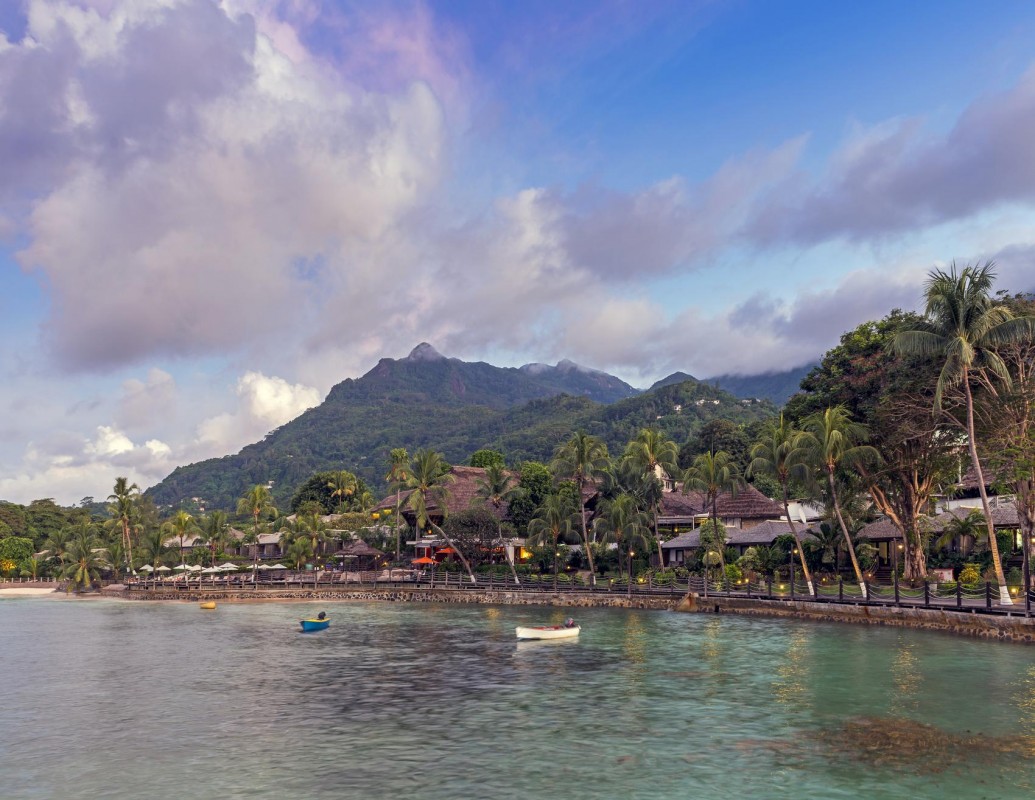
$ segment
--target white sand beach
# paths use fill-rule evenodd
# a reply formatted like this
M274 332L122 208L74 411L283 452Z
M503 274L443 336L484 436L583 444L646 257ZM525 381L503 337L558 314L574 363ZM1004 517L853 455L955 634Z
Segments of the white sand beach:
M7 597L41 596L55 594L54 588L38 587L21 587L19 588L0 588L0 598Z

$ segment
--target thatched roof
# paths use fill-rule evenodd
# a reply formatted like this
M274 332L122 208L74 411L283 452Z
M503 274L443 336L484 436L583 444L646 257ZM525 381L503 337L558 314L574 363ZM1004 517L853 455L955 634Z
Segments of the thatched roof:
M721 518L735 518L756 520L777 519L785 514L782 504L767 497L752 485L748 484L734 494L727 492L721 493L716 499L716 513ZM698 508L696 515L712 513L711 505L704 493L692 491L684 495L685 507Z
M857 535L870 541L890 541L902 539L902 535L898 528L893 524L890 518L883 517L864 526L859 531Z
M384 554L380 551L372 547L364 541L359 539L349 543L336 552L335 555L340 555L360 557L377 557Z
M1013 502L1005 502L991 508L991 514L994 527L999 528L1016 528L1019 524L1017 509ZM975 511L983 515L982 508L978 505L974 507L958 507L945 511L930 519L931 530L938 532L944 530L945 526L954 519L962 520Z
M746 530L738 527L726 527L727 542L729 546L745 546L761 545L770 546L780 537L791 533L790 527L786 521L769 520ZM693 549L701 546L700 535L700 528L685 532L661 545L663 549ZM803 526L797 526L799 536L804 540L815 538L810 529Z
M486 470L482 468L463 466L452 466L449 473L453 479L445 484L444 504L447 515L475 508L487 508L492 514L497 514L495 507L490 504L483 504L478 496L479 481L485 478ZM392 492L374 510L379 511L395 509L396 495ZM438 504L429 496L428 509L431 513L440 512ZM401 493L401 503L404 509L411 492L408 490ZM504 502L497 515L505 519L508 511L508 505ZM509 473L513 480L513 487L517 486L517 475Z

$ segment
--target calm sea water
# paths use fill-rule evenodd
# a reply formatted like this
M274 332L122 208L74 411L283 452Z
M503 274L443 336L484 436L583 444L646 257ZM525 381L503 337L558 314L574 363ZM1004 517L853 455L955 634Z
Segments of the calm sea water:
M567 611L535 608L380 604L222 604L214 613L185 605L39 599L0 600L0 798L612 798L1028 798L1035 789L1035 648L973 641L924 632L715 616L595 609L578 612L584 633L577 642L516 643L514 625L562 620ZM296 634L300 616L327 609L333 626L318 634Z

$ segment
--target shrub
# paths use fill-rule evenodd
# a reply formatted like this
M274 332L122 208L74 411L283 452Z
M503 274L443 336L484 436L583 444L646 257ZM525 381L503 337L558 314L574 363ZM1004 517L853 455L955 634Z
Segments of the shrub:
M978 565L972 563L968 563L962 568L958 577L959 582L966 586L976 586L981 582L982 578Z

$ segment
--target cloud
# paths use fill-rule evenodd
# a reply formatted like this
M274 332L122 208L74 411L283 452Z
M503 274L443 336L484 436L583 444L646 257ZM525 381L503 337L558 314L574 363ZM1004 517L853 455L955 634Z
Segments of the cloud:
M0 52L0 82L17 88L0 121L0 162L25 171L17 177L38 196L25 222L30 244L18 255L24 269L38 272L50 291L52 307L45 339L63 367L82 370L108 368L156 356L199 356L274 340L282 335L276 319L283 309L318 311L316 281L348 287L355 271L375 266L357 257L369 242L389 234L404 216L425 200L439 178L443 121L441 105L426 83L415 79L391 94L368 92L314 61L296 61L279 51L247 15L232 17L210 0L185 0L153 5L117 1L108 15L46 0L32 0L29 38Z
M127 429L134 429L147 427L160 419L168 420L175 413L176 403L176 383L169 373L157 368L153 368L148 371L146 382L132 377L122 384L122 395L117 420L120 426Z
M834 238L864 240L902 233L959 219L1010 203L1035 201L1035 157L1030 143L1035 137L1035 67L1009 90L977 99L966 108L949 131L942 135L928 132L919 118L893 120L867 128L857 127L839 150L829 159L825 172L814 180L799 172L761 200L744 232L752 240L763 245L778 241L812 243Z
M248 372L237 381L238 410L232 412L220 414L205 420L200 424L194 450L200 449L205 453L204 457L235 451L261 437L273 429L295 418L307 409L317 405L323 400L320 392L315 388L299 384L292 384L279 377L268 377L258 372Z

